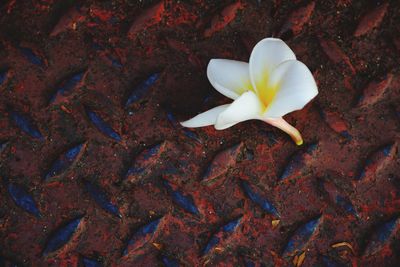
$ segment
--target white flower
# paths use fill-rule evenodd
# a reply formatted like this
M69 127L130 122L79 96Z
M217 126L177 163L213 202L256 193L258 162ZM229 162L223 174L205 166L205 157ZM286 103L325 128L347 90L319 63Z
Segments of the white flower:
M253 119L261 120L282 130L289 134L297 145L301 145L303 141L299 131L285 121L282 117L290 112L301 109L319 93L312 74L305 64L297 60L295 54L282 40L274 38L267 38L260 41L254 48L250 57L249 63L223 59L211 59L208 65L207 75L210 82L217 91L229 98L234 100L231 104L221 105L202 113L187 121L180 123L185 127L193 128L214 125L215 129L222 130L232 126L240 122Z

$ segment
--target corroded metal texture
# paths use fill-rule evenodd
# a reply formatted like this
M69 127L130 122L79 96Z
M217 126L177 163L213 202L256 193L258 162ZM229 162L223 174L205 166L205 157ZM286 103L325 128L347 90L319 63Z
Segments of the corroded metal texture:
M400 166L399 158L400 100L400 5L398 1L357 1L353 0L303 1L227 1L196 0L192 1L103 1L9 0L0 4L0 266L399 266ZM230 102L212 88L206 77L206 65L211 58L226 58L247 61L252 48L259 40L268 36L280 37L292 47L298 58L309 66L319 86L320 95L304 109L285 117L302 132L306 144L298 148L283 132L259 121L244 122L221 132L211 127L184 130L178 123L217 105Z

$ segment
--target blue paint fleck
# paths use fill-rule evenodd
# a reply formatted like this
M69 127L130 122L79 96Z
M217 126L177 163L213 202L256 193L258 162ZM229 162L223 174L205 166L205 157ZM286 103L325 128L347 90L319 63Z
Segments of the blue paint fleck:
M246 267L255 267L256 266L255 263L250 260L246 259L244 260L245 266Z
M191 213L196 215L200 213L199 212L192 199L190 196L184 196L181 192L177 191L173 191L171 194L173 199L176 203L177 204L187 211Z
M67 159L67 160L71 161L75 160L76 156L77 157L83 146L83 144L80 144L68 150L65 155Z
M142 160L142 159L147 161L148 160L159 153L161 147L161 143L153 146L142 151L137 158L138 160ZM146 170L146 168L140 166L141 164L138 166L138 164L134 165L135 166L130 167L127 172L125 176L126 178L130 176L131 175L138 175L143 174Z
M247 149L245 151L246 159L249 160L254 160L254 154L253 150Z
M182 193L178 191L174 191L170 184L165 180L163 180L163 184L166 188L167 190L170 194L174 202L186 211L195 215L198 215L199 213L198 209L197 209L191 196L186 196L182 194Z
M22 114L15 111L10 111L10 116L15 125L21 129L21 130L29 135L34 138L38 139L43 140L43 136L42 135L37 127L28 116Z
M96 127L98 130L107 136L119 142L122 140L118 133L117 133L100 117L94 112L87 107L85 107L86 113L90 120Z
M165 168L163 168L163 174L164 174L167 175L165 174L171 175L178 174L179 172L178 168L175 167L171 162L167 162Z
M83 256L82 260L84 267L99 267L103 266L99 261L92 259L84 257Z
M353 138L348 131L342 131L340 134L344 137L349 140L353 140L351 139Z
M207 254L208 252L218 244L220 240L217 236L213 236L209 241L205 247L203 251L203 255Z
M125 106L127 107L136 102L140 99L144 97L148 91L151 86L159 79L160 74L159 73L155 73L151 75L146 79L146 80L141 83L132 91L127 100Z
M30 61L31 63L39 66L43 66L44 65L42 59L34 53L31 49L24 47L19 47L19 49L26 59Z
M385 156L389 156L390 154L390 152L392 148L393 144L388 144L390 145L387 145L382 148L382 152L383 152Z
M162 263L163 263L165 267L179 267L179 262L174 259L169 258L165 256L163 256L161 257Z
M146 169L145 168L137 167L130 167L128 170L126 175L125 176L125 177L129 177L131 175L138 175L143 174Z
M316 229L319 223L320 219L321 218L317 218L317 219L312 220L301 226L296 230L294 234L288 242L283 254L287 255L299 250L301 250L306 244Z
M311 154L318 147L318 143L313 143L309 145L308 145L305 150L301 150L296 152L292 156L287 164L283 170L281 175L280 176L280 180L282 180L290 176L298 170L302 168L304 165L304 154Z
M361 180L364 178L365 178L367 168L372 164L373 164L375 160L374 159L377 154L382 153L386 157L390 156L390 152L392 148L393 144L389 144L389 145L384 146L377 150L374 154L370 155L369 155L359 173L357 177L356 176L356 180Z
M0 84L1 86L6 79L7 77L7 71L1 71L0 74Z
M315 143L311 143L311 144L307 146L306 153L310 154L318 148L318 144L316 141Z
M72 165L76 158L80 152L84 144L80 144L68 150L67 151L66 153L62 155L53 163L48 172L45 176L45 180L49 179L52 177L59 175Z
M118 17L112 16L109 21L110 21L111 24L115 25L119 23L120 21Z
M48 173L46 174L45 179L46 180L50 179L50 178L58 175L62 173L67 168L69 164L65 161L62 159L55 161L51 167Z
M250 186L246 181L242 180L241 183L243 189L245 193L253 202L257 204L265 211L269 213L279 217L279 215L276 209L273 205L273 204L268 201L267 199L263 198L252 190Z
M123 256L127 255L129 251L129 247L133 245L138 241L148 235L152 234L156 231L161 220L161 218L157 218L159 219L154 220L143 226L138 229L132 236L128 242L128 243L126 247L123 252Z
M224 232L227 233L233 233L236 229L239 224L240 224L241 218L241 217L238 218L222 226L217 233L212 236L203 250L202 253L204 255L206 254L220 242L220 238L217 236Z
M361 104L361 103L364 99L365 98L364 95L360 95L358 98L357 103L358 105Z
M212 101L213 95L211 94L209 95L208 95L203 98L203 103L202 101L203 105L206 105L211 99Z
M198 134L185 128L182 129L184 135L189 138L201 144L202 144L202 140L199 138ZM180 125L176 119L172 112L168 111L167 112L167 118L168 120L174 128L176 128L180 127Z
M56 99L58 95L60 95L64 96L68 93L81 81L83 77L85 72L78 72L80 73L76 73L71 76L67 77L58 87L55 92L51 97L49 103L53 103Z
M389 220L379 225L373 233L365 249L365 253L364 254L368 255L372 254L376 252L384 246L389 240L393 233L396 229L398 224L398 217Z
M159 144L155 145L148 149L143 152L143 158L146 160L150 159L152 157L158 153L160 149L161 145L162 144Z
M3 141L2 143L0 140L0 153L3 152L3 151L6 147L8 143L7 141Z
M116 58L110 55L107 56L107 57L111 62L112 66L118 68L122 68L123 66L121 62Z
M317 107L318 114L320 115L322 119L326 120L326 113L323 111L324 110L319 107Z
M397 218L395 218L385 223L381 226L379 227L377 231L378 237L379 242L383 243L389 238L395 227L396 226Z
M179 125L179 124L172 112L168 111L167 112L167 118L170 123L171 123L173 127L178 127Z
M389 238L395 227L397 222L397 218L395 218L385 223L378 228L377 233L377 238L379 242L384 243Z
M160 221L160 217L159 219L153 221L146 225L141 228L139 232L144 235L147 234L154 233L157 228Z
M347 213L352 214L357 216L357 213L354 208L352 204L348 199L343 197L339 195L337 195L336 198L336 204L343 208Z
M92 48L97 51L103 51L104 49L104 47L97 43L93 42L92 44Z
M239 224L241 220L241 218L239 218L237 219L232 221L225 225L221 228L221 231L226 232L232 233L236 228Z
M70 221L64 226L60 228L52 235L48 241L46 246L43 252L43 255L46 256L51 253L57 250L66 244L71 238L80 224L82 217L80 217Z
M203 176L202 174L202 179L206 180L207 178L208 177L209 177L213 168L212 167L212 162L211 162L204 171Z
M357 178L357 180L361 180L365 177L366 173L365 169L364 168L360 173Z
M11 197L16 204L16 205L20 207L29 213L37 217L41 216L40 212L37 207L34 201L30 195L24 189L18 185L17 184L9 183L8 187L8 191Z
M122 68L123 66L123 65L120 60L115 57L111 55L107 52L104 53L106 58L107 59L111 62L112 66L118 68ZM98 43L93 42L91 46L95 51L106 51L105 47L101 45Z
M111 214L117 216L117 217L122 218L122 216L119 211L118 207L117 207L109 201L109 199L104 191L98 186L92 183L86 181L85 185L86 189L98 205Z
M280 177L280 180L282 180L288 177L293 174L296 170L300 169L303 165L303 158L301 154L300 153L296 153L296 154L292 156L288 163L285 167Z
M323 263L325 267L342 267L347 266L342 264L341 264L326 256L322 256L322 263Z
M186 129L183 129L184 135L191 139L192 139L197 142L201 144L202 142L198 135L194 132Z

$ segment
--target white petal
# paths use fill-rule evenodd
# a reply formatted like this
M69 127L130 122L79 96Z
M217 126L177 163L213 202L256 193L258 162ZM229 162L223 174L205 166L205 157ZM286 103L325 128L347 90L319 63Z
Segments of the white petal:
M267 90L266 86L270 74L278 65L287 60L295 60L296 56L286 43L279 39L273 38L266 38L257 43L251 54L249 62L250 76L253 87L259 93L263 90Z
M247 91L249 92L244 93L237 99L224 111L219 114L215 127L218 130L226 129L240 122L252 119L261 119L261 116L264 109L263 105L260 101L255 93L251 91Z
M290 112L301 109L318 94L318 90L312 74L305 64L296 60L290 60L292 61L287 61L281 64L271 73L270 80L270 84L274 84L277 85L277 90L271 102L267 107L263 117L266 118L279 118Z
M216 90L225 96L232 99L237 99L242 93L252 89L249 73L249 67L248 63L239 61L222 59L212 59L209 63L207 69L207 75L210 82Z
M225 110L231 105L227 104L225 105L218 106L200 114L199 114L191 119L183 122L181 122L181 125L185 127L192 128L214 125L216 122L218 115Z

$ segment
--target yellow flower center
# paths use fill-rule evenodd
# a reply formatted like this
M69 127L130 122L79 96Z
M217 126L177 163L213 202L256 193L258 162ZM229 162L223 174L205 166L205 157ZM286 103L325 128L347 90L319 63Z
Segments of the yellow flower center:
M263 76L256 80L256 84L257 92L256 92L258 96L266 108L268 107L268 106L273 100L279 88L279 84L271 85L269 79L269 75L267 71L265 71Z
M250 80L246 80L241 83L241 87L236 90L240 95L248 91L251 91L255 93L258 97L263 105L265 110L269 107L268 106L273 100L280 86L279 83L275 84L276 85L271 85L269 81L269 76L268 71L265 71L263 76L259 79L256 80L256 91L254 88Z

